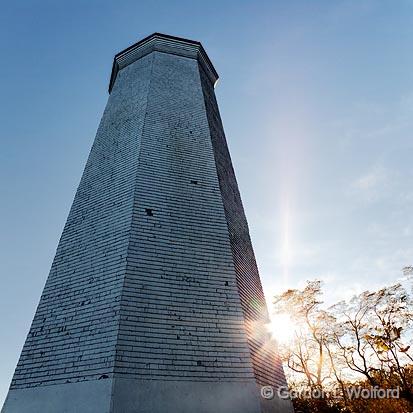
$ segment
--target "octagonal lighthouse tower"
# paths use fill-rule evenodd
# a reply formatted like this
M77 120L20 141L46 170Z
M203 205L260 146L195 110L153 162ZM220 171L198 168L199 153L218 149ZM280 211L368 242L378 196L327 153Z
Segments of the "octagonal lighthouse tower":
M109 88L110 96L56 252L55 258L19 360L2 413L235 413L292 412L291 402L278 397L276 389L285 385L283 370L265 326L268 321L266 306L239 192L225 138L214 91L218 75L200 43L156 33L115 55ZM261 386L274 387L275 398L261 397Z

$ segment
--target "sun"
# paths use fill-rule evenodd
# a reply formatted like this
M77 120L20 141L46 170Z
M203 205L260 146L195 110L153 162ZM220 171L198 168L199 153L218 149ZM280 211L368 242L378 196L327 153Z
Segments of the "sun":
M293 339L295 332L295 327L294 323L288 314L278 314L272 316L270 322L267 326L268 330L273 338L280 344L286 344L290 343Z

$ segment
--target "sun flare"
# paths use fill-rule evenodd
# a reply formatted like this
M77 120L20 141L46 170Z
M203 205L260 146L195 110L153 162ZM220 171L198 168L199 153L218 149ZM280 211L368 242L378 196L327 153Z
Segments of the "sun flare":
M278 314L272 316L270 322L267 327L271 335L278 343L283 344L287 344L292 341L295 331L295 327L293 322L288 314Z

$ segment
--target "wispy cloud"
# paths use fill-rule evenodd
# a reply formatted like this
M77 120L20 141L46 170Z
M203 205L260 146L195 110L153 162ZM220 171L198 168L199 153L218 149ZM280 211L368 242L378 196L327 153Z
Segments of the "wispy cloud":
M379 165L375 165L368 170L363 174L355 179L350 185L350 193L364 201L371 202L377 201L381 198L387 196L389 191L391 191L391 181L392 173L390 170Z

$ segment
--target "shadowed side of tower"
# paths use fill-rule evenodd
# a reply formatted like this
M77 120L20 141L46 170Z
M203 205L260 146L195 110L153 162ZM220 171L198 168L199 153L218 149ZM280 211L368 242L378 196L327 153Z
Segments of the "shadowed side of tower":
M154 34L115 56L110 85L110 96L56 253L51 270L13 379L3 412L155 412L256 413L266 411L291 412L290 403L276 399L263 402L259 392L261 385L285 385L284 374L264 327L267 320L266 307L240 198L225 139L213 88L218 76L199 42Z

